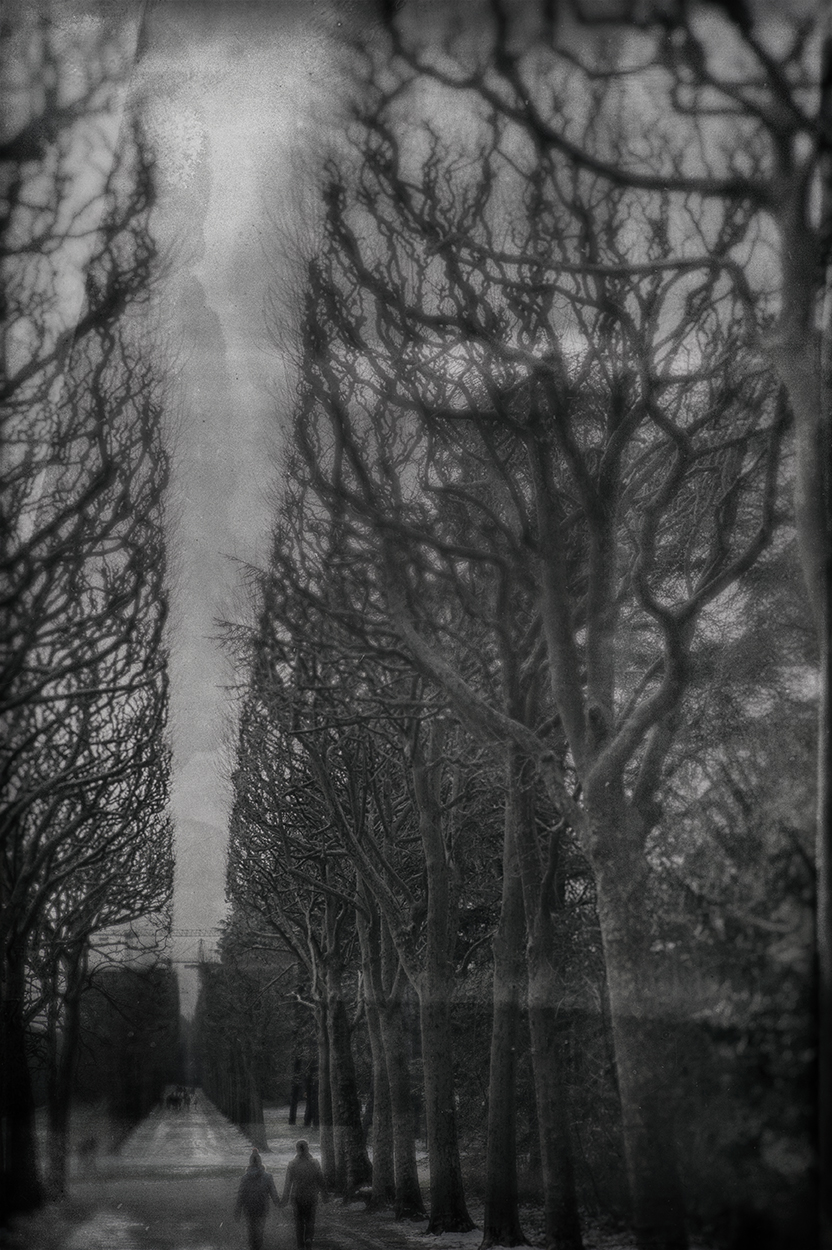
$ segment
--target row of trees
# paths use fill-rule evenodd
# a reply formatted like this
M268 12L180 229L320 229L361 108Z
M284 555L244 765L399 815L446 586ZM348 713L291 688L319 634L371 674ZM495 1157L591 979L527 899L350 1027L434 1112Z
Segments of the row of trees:
M88 1148L96 1147L117 1147L131 1129L161 1102L166 1086L181 1083L184 1074L180 1032L179 997L176 975L169 962L139 958L131 960L122 957L116 965L99 967L81 1001L80 1044L73 1088L76 1111L80 1108L79 1123L84 1124L84 1106L96 1129L84 1134L76 1126L75 1141L87 1139ZM97 1133L105 1129L100 1140Z
M816 634L806 623L788 501L797 483L797 530L813 605L825 597L820 369L823 224L816 216L825 147L817 22L771 14L754 22L700 8L648 14L640 25L566 20L553 29L536 6L490 3L432 28L405 13L388 19L388 38L356 51L357 90L343 143L322 161L320 239L304 252L294 324L298 384L271 564L259 581L257 627L237 635L251 674L241 722L229 864L231 899L289 946L308 976L319 1030L323 1162L332 1181L349 1193L368 1176L348 1018L356 967L373 1068L373 1194L404 1213L420 1211L403 1012L406 988L418 998L433 1230L467 1228L452 1045L460 995L487 949L492 961L484 1244L519 1244L515 1090L518 1040L527 1027L548 1245L581 1246L580 1116L615 1104L607 1146L619 1140L632 1219L641 1246L686 1246L689 1207L703 1209L690 1135L720 1136L709 1116L690 1101L689 1072L718 1085L749 1041L779 1090L804 1089L803 1113L774 1134L804 1176L809 1127L813 681ZM715 1178L726 1208L776 1188L772 1162L737 1178L738 1104ZM576 1055L590 1034L599 1044L576 1089ZM780 1215L794 1222L808 1194L797 1185ZM758 1121L758 1149L773 1129Z
M794 424L794 515L802 569L816 631L820 672L815 849L818 991L820 1218L823 1243L832 1241L832 1069L827 1061L832 1035L832 880L830 792L830 640L832 633L832 488L829 469L830 428L828 291L830 266L829 162L832 44L826 9L814 3L781 9L747 4L716 6L689 4L669 9L661 4L612 13L591 4L557 16L545 6L513 6L492 0L478 10L487 21L484 40L456 42L452 23L444 49L435 26L428 36L406 19L386 18L394 48L411 72L517 122L542 151L558 154L608 185L640 192L650 203L667 196L675 214L693 196L701 223L734 220L738 232L726 249L715 248L713 237L701 236L693 263L719 272L741 298L757 345L786 394ZM596 98L599 85L614 109L633 107L632 83L636 85L636 109L649 120L650 136L619 146L586 138L575 124L574 95ZM560 86L552 95L538 89L554 77ZM539 57L538 33L551 45ZM676 250L671 263L685 261Z
M291 1007L295 976L294 961L267 936L243 932L239 916L227 929L220 942L219 960L199 964L200 985L195 1014L189 1029L192 1039L196 1081L215 1106L244 1131L258 1149L267 1149L263 1103L289 1101L289 1076L296 1058L308 1050L298 1033L298 1024L291 1026L297 1012Z
M96 935L145 916L147 936L168 927L173 875L172 840L168 814L169 753L166 741L167 673L163 633L167 611L164 525L168 459L161 434L167 391L142 317L157 259L148 221L154 199L152 162L136 117L124 107L124 78L136 33L102 12L83 24L63 23L45 6L33 6L3 37L9 84L0 157L4 323L2 406L2 628L0 811L2 977L0 981L0 1092L3 1213L31 1207L43 1196L35 1154L31 1065L45 1063L49 1129L49 1191L63 1193L70 1094L78 1050L82 993L96 964Z

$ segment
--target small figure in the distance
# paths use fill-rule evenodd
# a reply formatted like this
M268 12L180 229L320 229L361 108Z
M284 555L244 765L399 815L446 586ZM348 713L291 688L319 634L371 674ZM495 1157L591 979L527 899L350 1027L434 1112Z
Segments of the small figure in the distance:
M296 1155L287 1168L281 1204L284 1205L291 1200L294 1210L297 1250L311 1250L314 1235L316 1208L319 1193L327 1203L328 1197L321 1165L310 1153L308 1141L301 1139L296 1142Z
M265 1171L259 1152L253 1148L250 1158L248 1168L241 1179L237 1195L234 1216L238 1220L241 1213L245 1214L248 1228L249 1250L262 1250L265 1224L270 1198L276 1206L281 1206L272 1176Z

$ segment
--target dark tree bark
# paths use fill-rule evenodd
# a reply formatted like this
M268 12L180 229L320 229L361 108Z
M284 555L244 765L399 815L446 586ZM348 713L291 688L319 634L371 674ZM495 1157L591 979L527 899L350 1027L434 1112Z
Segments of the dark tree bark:
M14 21L4 32L17 49L19 134L6 137L0 153L0 250L4 279L4 335L16 344L0 389L4 446L16 448L0 465L4 579L0 687L2 793L0 797L0 946L15 948L3 977L0 1106L4 1208L30 1209L42 1195L31 1137L25 1030L17 977L25 974L45 1016L49 989L63 995L59 982L39 978L67 937L56 929L48 953L38 947L53 914L68 897L78 905L111 888L120 865L122 897L143 874L139 849L164 823L152 798L168 784L161 736L166 708L166 656L161 648L166 602L162 501L169 471L161 433L164 402L158 360L152 362L148 335L140 349L136 306L146 300L157 257L148 223L153 197L152 161L128 105L112 147L99 121L126 107L118 98L132 63L119 26L96 25L67 44L51 22L34 13L15 41ZM66 1123L64 1062L71 1068L72 1005L61 1027L71 1046L47 1079L52 1095L51 1186L62 1193ZM82 178L77 167L78 136L86 130L93 146ZM172 882L172 862L162 834L155 849ZM142 812L141 829L130 823L130 809ZM66 281L83 295L66 299ZM154 902L163 911L170 889Z
M372 1112L371 1132L373 1149L372 1180L373 1205L390 1206L396 1201L394 1141L392 1118L392 1108L379 1011L376 1004L367 1004L367 1024L371 1050L373 1087L371 1092Z
M767 355L786 389L794 421L793 498L801 564L818 634L819 676L816 837L819 1080L820 1240L832 1247L832 812L830 695L832 631L832 420L830 286L832 243L830 124L832 117L832 38L828 6L781 7L776 32L766 8L728 5L688 5L669 12L661 5L648 5L639 18L640 35L652 40L640 70L646 78L660 68L665 94L658 106L677 122L642 160L630 143L607 146L576 135L561 87L581 64L584 88L595 91L602 82L616 89L634 71L625 58L597 59L591 37L575 58L575 30L569 30L567 49L555 22L545 34L546 69L542 79L514 18L524 7L491 0L492 44L477 75L461 64L451 69L434 60L430 35L391 15L389 26L395 47L410 67L463 92L476 91L498 114L516 121L540 154L556 155L614 191L625 187L638 194L645 209L664 200L668 221L681 220L693 201L701 219L733 221L734 245L727 251L705 236L694 264L717 273L738 292L761 353ZM780 272L776 292L757 290L756 253L747 267L737 263L737 240L760 241L760 221L774 225L771 243ZM697 146L704 118L723 118L722 141L705 149L690 168L682 155L686 143ZM632 34L632 17L625 8L618 17L609 13L608 34ZM728 58L734 58L737 74L722 74ZM650 1193L649 1176L636 1185ZM584 15L593 22L593 6L584 6ZM677 1234L668 1228L669 1245Z
M242 1130L254 1146L261 1151L269 1150L265 1129L263 1103L259 1085L249 1059L243 1061L243 1071L241 1079L241 1095L242 1105L239 1124Z
M427 1231L431 1233L467 1231L474 1227L466 1206L460 1161L455 1106L455 1086L452 1066L448 1059L451 1036L451 998L453 991L452 981L443 981L434 968L420 992L420 1013L425 1092L425 1102L430 1168L430 1218Z
M395 1169L395 1138L393 1124L393 1109L377 990L381 976L380 968L381 958L378 914L370 912L367 894L365 890L362 897L363 909L356 915L362 959L362 982L372 1060L373 1087L372 1091L373 1203L379 1206L388 1206L396 1202ZM371 922L361 912L369 912L372 916Z
M13 944L8 945L3 965L2 996L0 1007L0 1077L3 1088L5 1114L0 1129L0 1148L2 1152L2 1189L0 1193L0 1223L5 1224L12 1212L32 1210L43 1201L43 1190L38 1176L33 1094L27 1054L24 1003L26 972L23 953Z
M351 1029L344 1000L341 970L331 957L327 967L327 1012L330 1064L330 1083L333 1112L333 1133L336 1164L336 1187L347 1199L359 1188L371 1180L372 1170L364 1141L352 1048Z
M57 1010L61 997L56 991L50 1004L49 1037L50 1056L47 1073L47 1186L51 1199L62 1199L66 1192L68 1148L73 1081L77 1063L81 1021L81 997L87 961L85 949L76 949L65 970L66 986L63 995L63 1020L59 1023Z
M305 1094L304 1125L318 1127L320 1122L319 1114L317 1069L317 1065L310 1065L305 1076Z
M564 1083L565 1055L564 1026L557 1009L563 994L562 958L553 913L557 905L554 893L554 876L557 866L560 830L556 829L549 833L548 861L542 862L537 840L533 791L534 775L529 765L513 748L509 748L509 817L521 880L528 935L527 964L529 1033L544 1187L544 1215L547 1243L580 1250L582 1242L574 1176L569 1114Z
M336 1188L338 1179L337 1162L333 1129L333 1114L330 1071L330 1048L327 1006L322 1002L317 1002L315 1008L318 1055L318 1102L321 1162L324 1175L327 1186L332 1189Z
M460 1160L456 1118L451 1015L455 981L452 957L455 929L455 906L452 898L451 867L447 861L443 836L440 794L442 771L442 728L433 727L426 747L415 734L413 746L413 775L427 880L426 948L424 966L418 982L426 1116L430 1172L430 1204L429 1233L468 1231L474 1227L466 1206Z
M395 1191L394 1208L397 1219L423 1218L425 1211L418 1175L415 1142L417 1119L414 1110L410 1073L408 1035L403 1013L401 986L402 977L398 975L380 1013L380 1020L391 1101Z
M525 932L522 889L515 842L514 810L509 789L505 821L502 894L499 924L493 943L493 1010L490 1063L484 1213L482 1247L526 1244L519 1218L516 1133L517 1101L516 1085L517 1055L525 982Z
M381 1174L384 1179L385 1202L392 1202L397 1219L425 1215L417 1170L407 1045L402 1013L402 989L404 974L387 928L366 887L360 887L362 910L358 916L358 928L361 945L365 996L376 1021L372 1034L374 1083L377 1079L377 1065L383 1075L381 1093L386 1100L386 1114L389 1125L388 1160L383 1163ZM374 1135L373 1192L382 1185L378 1169L379 1155ZM378 1113L377 1104L374 1113L374 1127Z
M296 1054L293 1063L288 1122L291 1125L295 1125L297 1121L297 1113L302 1087L302 1061L300 1055Z
M646 890L647 868L634 872L636 859L627 846L633 837L637 845L644 835L635 813L627 811L623 803L611 812L608 794L602 808L607 819L596 821L594 866L596 875L597 907L606 959L611 1022L624 1137L624 1151L639 1244L648 1247L685 1247L687 1240L684 1194L678 1168L674 1119L669 1109L673 1106L675 1072L667 1039L667 1027L662 989L664 979L660 961L650 956L650 902Z

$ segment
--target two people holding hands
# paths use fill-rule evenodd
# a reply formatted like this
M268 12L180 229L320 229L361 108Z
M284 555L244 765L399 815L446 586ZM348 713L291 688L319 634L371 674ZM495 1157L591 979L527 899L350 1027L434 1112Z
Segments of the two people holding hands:
M252 1150L248 1168L240 1182L235 1209L235 1219L245 1212L248 1228L250 1250L262 1250L265 1221L270 1200L279 1208L291 1201L293 1207L297 1250L310 1250L314 1234L316 1209L319 1192L328 1201L321 1164L311 1155L307 1140L301 1139L296 1142L296 1155L288 1165L284 1184L283 1195L279 1198L271 1175L265 1171L258 1150Z

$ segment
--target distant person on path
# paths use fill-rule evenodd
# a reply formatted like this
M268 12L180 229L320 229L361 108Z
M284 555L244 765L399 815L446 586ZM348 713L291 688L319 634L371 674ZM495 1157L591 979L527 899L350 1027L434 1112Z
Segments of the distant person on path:
M324 1202L329 1200L320 1163L310 1154L308 1142L302 1138L296 1142L296 1155L287 1168L281 1206L292 1200L294 1211L297 1250L311 1250L314 1233L316 1209L318 1194L322 1195Z
M235 1219L239 1219L241 1213L245 1214L248 1227L249 1250L262 1250L265 1224L270 1198L276 1206L281 1206L272 1176L265 1171L258 1151L254 1149L251 1154L249 1165L240 1182L234 1213Z

